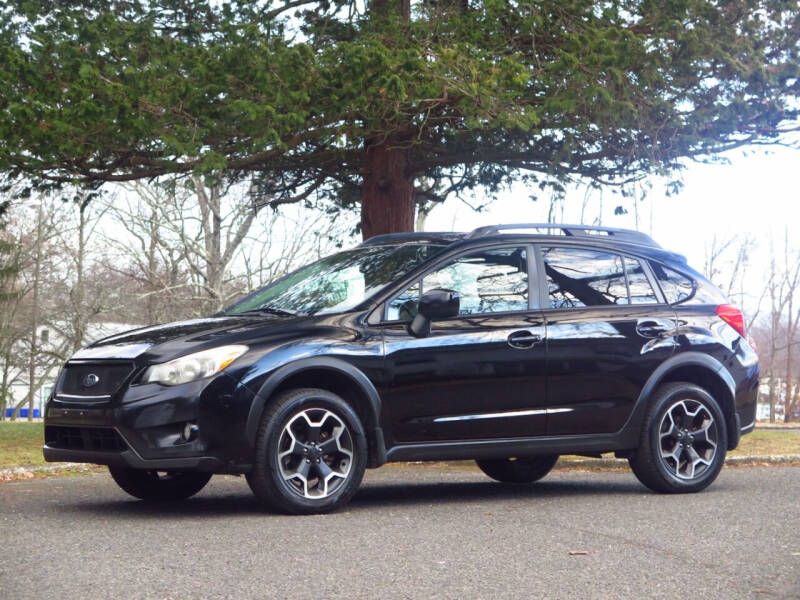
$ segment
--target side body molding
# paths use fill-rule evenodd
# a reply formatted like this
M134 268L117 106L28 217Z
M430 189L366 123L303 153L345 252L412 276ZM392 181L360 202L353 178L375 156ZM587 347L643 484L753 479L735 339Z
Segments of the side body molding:
M364 373L352 365L340 359L329 357L311 357L294 361L279 368L270 375L262 386L251 404L246 425L246 435L249 445L254 446L261 416L268 400L274 391L289 377L308 370L330 370L347 377L360 388L367 400L372 414L374 429L368 434L374 439L375 461L379 464L385 463L386 449L382 430L380 426L381 420L381 399L374 385Z
M642 389L636 402L634 409L623 430L633 428L638 431L641 427L646 412L649 399L657 387L663 382L670 372L683 367L699 367L707 370L721 380L730 395L726 400L730 401L733 413L735 413L734 401L736 385L731 375L721 362L710 355L698 352L689 351L674 355L665 361L654 370ZM729 421L728 428L731 432L732 422ZM731 420L734 421L734 414L730 414Z

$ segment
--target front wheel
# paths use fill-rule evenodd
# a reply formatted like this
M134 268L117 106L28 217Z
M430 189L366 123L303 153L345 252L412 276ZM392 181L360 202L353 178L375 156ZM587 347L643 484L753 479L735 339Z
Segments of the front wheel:
M491 478L504 483L531 483L542 478L550 472L558 460L558 455L545 455L523 458L489 459L480 459L476 460L478 467Z
M705 390L693 384L677 382L664 385L657 391L644 422L639 447L629 459L632 470L641 483L654 491L664 493L685 493L701 491L711 484L717 477L723 465L727 447L727 434L724 416L716 400Z
M347 503L355 493L364 475L367 458L365 433L357 415L342 398L326 390L307 388L288 391L277 398L262 418L257 437L255 455L252 470L247 475L247 481L257 498L267 507L294 514L324 513L340 507Z
M121 467L109 466L110 473L117 485L129 494L142 500L154 502L163 502L184 500L194 495L204 488L212 476L210 473L199 472L167 471L144 470Z

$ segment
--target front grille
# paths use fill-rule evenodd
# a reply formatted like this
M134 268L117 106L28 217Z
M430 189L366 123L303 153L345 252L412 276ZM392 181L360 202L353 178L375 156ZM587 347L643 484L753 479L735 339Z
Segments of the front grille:
M113 362L99 363L69 363L65 366L55 393L60 396L94 397L103 396L109 396L116 392L135 367L129 362Z
M82 450L121 452L127 449L126 443L114 429L106 428L58 426L45 426L45 439L48 446L55 448Z

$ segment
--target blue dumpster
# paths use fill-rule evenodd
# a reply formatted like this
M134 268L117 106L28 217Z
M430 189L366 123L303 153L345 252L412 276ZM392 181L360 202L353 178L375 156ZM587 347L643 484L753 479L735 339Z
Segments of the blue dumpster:
M27 418L29 410L28 408L21 408L18 414L18 418ZM5 412L6 418L10 418L14 411L14 408L7 408ZM33 414L33 418L40 418L40 409L34 407Z

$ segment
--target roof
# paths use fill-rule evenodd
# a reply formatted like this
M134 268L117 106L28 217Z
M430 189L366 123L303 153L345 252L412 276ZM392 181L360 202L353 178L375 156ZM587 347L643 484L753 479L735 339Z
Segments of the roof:
M374 236L363 242L360 246L370 246L395 243L426 242L451 243L464 238L467 234L460 232L404 232L398 233L385 234Z
M464 243L481 239L501 238L507 236L548 240L571 238L585 242L604 244L611 243L633 250L645 251L655 257L668 260L677 260L685 264L686 259L681 255L663 249L649 235L635 230L595 226L547 223L521 223L517 224L499 224L480 227L470 232L410 232L386 234L375 236L363 242L361 246L370 246L388 244L429 242L449 245L460 241Z

